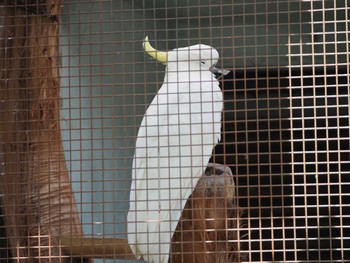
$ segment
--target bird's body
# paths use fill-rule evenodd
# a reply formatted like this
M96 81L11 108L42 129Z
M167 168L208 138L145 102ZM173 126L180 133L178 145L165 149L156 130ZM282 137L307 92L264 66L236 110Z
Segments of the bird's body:
M218 58L217 50L205 45L197 45L186 48L169 51L164 83L148 108L143 119L137 136L136 147L133 163L132 180L130 195L130 209L128 215L128 241L133 251L138 258L142 256L146 261L156 263L167 263L169 258L170 243L183 209L187 201L209 161L213 148L220 139L221 127L221 113L223 105L223 99L219 84L214 75L208 68L215 64ZM191 56L194 51L197 55L197 59ZM203 61L209 65L203 67Z

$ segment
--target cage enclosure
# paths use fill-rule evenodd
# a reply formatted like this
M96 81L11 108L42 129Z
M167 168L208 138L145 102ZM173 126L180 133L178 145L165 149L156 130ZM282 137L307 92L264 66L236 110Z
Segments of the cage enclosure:
M0 0L0 11L0 262L124 262L152 258L159 262L168 257L171 262L346 262L350 259L350 149L349 24L350 8L347 0L320 1L224 0L179 1L45 0ZM217 82L209 71L213 67L195 69L192 54L198 52L197 63L204 62L207 49L212 52L208 60L215 62L212 47L220 53L217 66L230 70L226 75L216 75ZM144 51L142 44L146 35L154 47L163 52L203 44L189 50L181 49L167 53L168 62L159 63ZM129 237L133 234L148 238L137 253ZM149 216L133 219L139 226L135 232L130 229L130 211L136 207L136 213ZM163 142L164 133L167 137L166 143L152 151L152 141ZM164 110L150 113L151 105ZM162 84L173 88L163 94ZM193 122L189 116L200 116L200 121ZM180 211L181 219L168 216ZM138 163L138 152L144 153L142 161ZM154 221L158 214L165 217ZM181 52L185 50L186 54L184 61ZM148 117L155 122L147 123ZM150 230L155 225L158 231Z

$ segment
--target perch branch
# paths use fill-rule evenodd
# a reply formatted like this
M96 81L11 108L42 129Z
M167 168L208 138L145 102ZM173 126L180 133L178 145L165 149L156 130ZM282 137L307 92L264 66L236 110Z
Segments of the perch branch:
M128 244L127 239L109 238L75 238L63 237L59 240L61 240L62 249L65 254L74 256L79 257L100 258L123 259L128 259L135 260L135 257L132 252Z

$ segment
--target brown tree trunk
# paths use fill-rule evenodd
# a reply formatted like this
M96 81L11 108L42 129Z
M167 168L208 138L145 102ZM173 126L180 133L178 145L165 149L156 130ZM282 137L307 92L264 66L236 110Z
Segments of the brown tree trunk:
M23 258L23 262L71 262L69 258L60 259L59 236L82 236L81 224L76 209L75 201L65 163L60 131L59 90L58 21L60 13L60 0L47 0L31 5L31 10L20 4L24 1L5 1L5 6L0 8L3 19L2 38L0 52L0 135L1 173L0 180L1 192L3 196L2 205L9 245L13 256Z
M189 262L196 263L208 263L239 262L244 261L245 257L240 251L240 246L239 229L241 225L240 217L243 211L235 203L236 198L234 192L235 187L231 170L227 167L220 164L209 164L204 175L200 179L195 189L186 204L172 240L170 262L173 263L185 263Z

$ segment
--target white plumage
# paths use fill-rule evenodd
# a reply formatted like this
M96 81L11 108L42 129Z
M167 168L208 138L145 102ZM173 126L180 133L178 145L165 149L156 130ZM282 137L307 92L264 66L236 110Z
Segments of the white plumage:
M146 37L144 44L145 50L152 56L166 64L164 83L148 108L145 114L138 132L132 172L132 181L130 195L130 209L128 215L128 241L137 258L143 257L146 261L156 263L167 263L169 258L170 243L183 209L188 198L191 194L208 163L214 147L220 139L221 125L221 114L223 106L223 97L217 80L211 70L215 65L219 57L218 51L209 46L201 44L188 47L175 49L168 52L163 52L147 49L151 48Z

